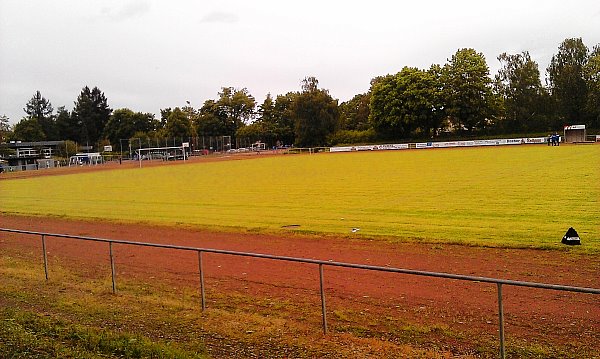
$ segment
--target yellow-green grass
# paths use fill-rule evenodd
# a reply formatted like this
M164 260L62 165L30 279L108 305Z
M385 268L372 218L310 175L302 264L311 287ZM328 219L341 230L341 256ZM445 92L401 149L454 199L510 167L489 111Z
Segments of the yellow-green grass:
M173 225L178 224L227 229L273 232L290 230L290 224L295 231L374 237L382 236L396 240L439 241L498 246L561 248L560 239L568 227L573 226L582 238L583 250L600 251L600 146L592 145L550 147L534 146L401 151L264 157L240 161L198 162L186 165L107 171L0 181L0 211L7 213L75 218L92 218ZM357 233L351 233L351 228L361 228Z

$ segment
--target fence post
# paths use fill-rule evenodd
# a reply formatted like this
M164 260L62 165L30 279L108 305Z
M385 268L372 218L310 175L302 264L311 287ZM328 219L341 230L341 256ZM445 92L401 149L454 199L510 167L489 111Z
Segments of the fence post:
M323 334L327 334L328 329L327 327L326 308L326 304L323 280L323 264L319 264L320 286L321 301L322 307L322 318Z
M498 306L499 324L500 346L500 357L501 359L505 359L505 349L504 326L504 315L503 311L502 290L502 285L501 283L497 283L498 295Z
M48 281L48 272L47 253L45 240L45 236L43 233L41 236L43 255L44 266L45 276L45 280Z
M111 268L112 289L113 294L116 294L115 272L114 258L113 253L112 242L109 242L109 252Z
M204 276L203 272L202 251L198 251L198 259L199 273L200 285L201 303L202 311L205 311L206 308L205 299Z

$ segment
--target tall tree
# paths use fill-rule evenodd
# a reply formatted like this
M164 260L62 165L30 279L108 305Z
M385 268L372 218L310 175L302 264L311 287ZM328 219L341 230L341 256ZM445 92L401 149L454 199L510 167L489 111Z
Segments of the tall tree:
M296 145L303 146L321 146L326 144L327 136L335 131L339 118L338 102L330 96L327 90L318 88L318 80L314 77L308 77L303 80L301 93L297 95L293 104L293 112L295 127Z
M406 131L400 123L400 119L397 115L396 109L402 106L396 95L396 83L394 74L386 76L379 76L376 81L372 81L371 90L370 115L369 120L372 126L377 132L380 137L385 138L399 138L404 137Z
M512 55L504 53L498 56L501 66L498 73L495 77L495 87L498 94L502 97L504 106L503 127L504 131L510 133L525 132L533 130L545 130L545 110L544 106L545 90L541 84L540 75L537 63L531 59L530 54L526 51L521 53Z
M428 103L431 107L426 116L419 121L420 132L430 137L437 136L442 129L444 119L447 115L446 104L444 94L443 69L439 64L434 64L426 71L425 80L429 87L428 91L423 92Z
M135 112L126 108L118 109L113 112L104 128L103 137L107 139L114 145L119 144L121 139L128 139L134 137L135 132L145 132L145 133L156 130L158 126L158 121L155 119L153 114L147 113Z
M366 93L355 95L353 98L340 104L340 129L345 130L357 130L362 131L367 130L370 126L369 122L371 91L370 91Z
M586 121L585 108L587 97L587 90L586 83L584 79L583 69L587 62L589 50L583 42L581 38L570 38L565 40L559 45L558 53L553 56L547 70L551 95L556 104L560 118L553 125L556 127L566 124L571 124Z
M443 76L446 111L455 130L471 132L485 128L496 114L496 103L491 85L492 81L489 75L489 68L483 54L477 52L473 49L459 49L452 57L444 67Z
M237 129L248 123L253 119L256 103L254 97L250 94L246 88L238 89L231 87L223 87L219 95L218 105L227 116L228 121L232 127L232 131L231 135L235 136Z
M56 115L56 123L57 135L58 139L74 141L78 141L79 139L80 132L76 118L63 106L58 107Z
M220 105L214 100L206 100L200 109L194 123L198 136L232 136L234 129L234 123L228 120L228 115Z
M181 138L186 139L192 136L192 126L191 122L186 113L182 111L179 107L176 107L170 114L167 119L166 127L165 128L167 136L171 138Z
M2 143L7 142L10 134L12 132L10 127L9 118L5 115L1 115L0 118L0 143Z
M41 126L38 121L36 117L25 117L14 126L12 137L15 140L36 142L37 141L42 141L46 139L45 135Z
M45 138L49 140L56 140L58 135L56 128L55 119L53 115L53 108L49 100L48 100L42 96L40 91L38 89L23 109L29 118L35 118L41 127Z
M374 82L372 89L371 112L371 122L381 137L405 138L417 135L430 137L436 134L441 124L443 104L441 95L440 70L438 65L427 71L409 67L405 67L395 75L389 75Z
M596 45L593 50L583 70L587 88L587 93L586 110L589 117L589 125L593 128L600 129L600 45Z
M104 127L108 121L112 111L109 107L105 95L95 86L91 91L88 86L85 86L79 95L72 113L79 130L79 135L77 139L80 143L86 143L90 145L95 144L101 137Z
M295 143L295 128L293 110L295 101L299 94L298 92L289 92L284 95L278 95L275 100L273 111L273 126L275 127L277 135L277 141L281 144L289 145Z
M3 144L9 141L12 136L12 132L8 116L4 115L0 115L0 157L8 155L13 151Z
M244 137L251 141L261 141L266 143L269 147L274 145L276 143L278 135L278 129L276 123L275 103L269 92L262 104L258 106L258 117L256 121L238 130L237 135L239 138Z
M292 93L284 95L279 95L275 101L269 93L262 104L258 106L258 117L256 121L237 130L237 136L252 141L260 140L266 143L269 147L274 146L293 143L294 137L294 125L291 114L291 105L296 94Z

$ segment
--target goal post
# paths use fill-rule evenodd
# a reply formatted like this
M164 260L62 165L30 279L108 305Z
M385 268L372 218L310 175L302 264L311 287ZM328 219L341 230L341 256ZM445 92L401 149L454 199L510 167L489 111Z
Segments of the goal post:
M157 160L157 159L165 161L178 160L186 160L186 149L189 145L189 143L184 143L180 146L154 147L136 149L135 153L139 162L140 169L142 166L142 161L145 160Z
M220 152L227 152L227 151L232 149L232 147L231 136L222 136L222 151Z
M266 150L266 143L259 141L257 141L251 145L251 151L262 151Z

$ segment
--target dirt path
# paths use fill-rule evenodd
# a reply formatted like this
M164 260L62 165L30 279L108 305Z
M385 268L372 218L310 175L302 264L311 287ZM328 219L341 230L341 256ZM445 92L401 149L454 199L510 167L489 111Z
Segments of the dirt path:
M402 243L394 244L383 242L330 237L324 238L289 235L235 234L203 231L195 229L142 225L105 223L47 218L33 218L1 215L0 227L138 241L261 253L421 270L557 284L600 288L600 258L556 251L482 248L451 245ZM393 315L424 324L444 324L456 330L474 330L494 334L497 330L497 294L495 285L394 274L325 267L326 291L330 310L349 308L358 311L363 310L382 316ZM567 343L574 338L600 348L600 296L504 286L504 308L506 315L506 330L509 336ZM293 300L306 297L318 304L318 266L212 254L205 254L206 283L210 290L231 291L243 290L252 294ZM114 249L119 276L128 276L145 280L158 278L188 286L197 286L197 258L195 253L117 245ZM50 260L76 264L95 270L108 270L108 245L49 237L47 247ZM41 247L39 237L0 234L0 254L18 249L36 252Z

